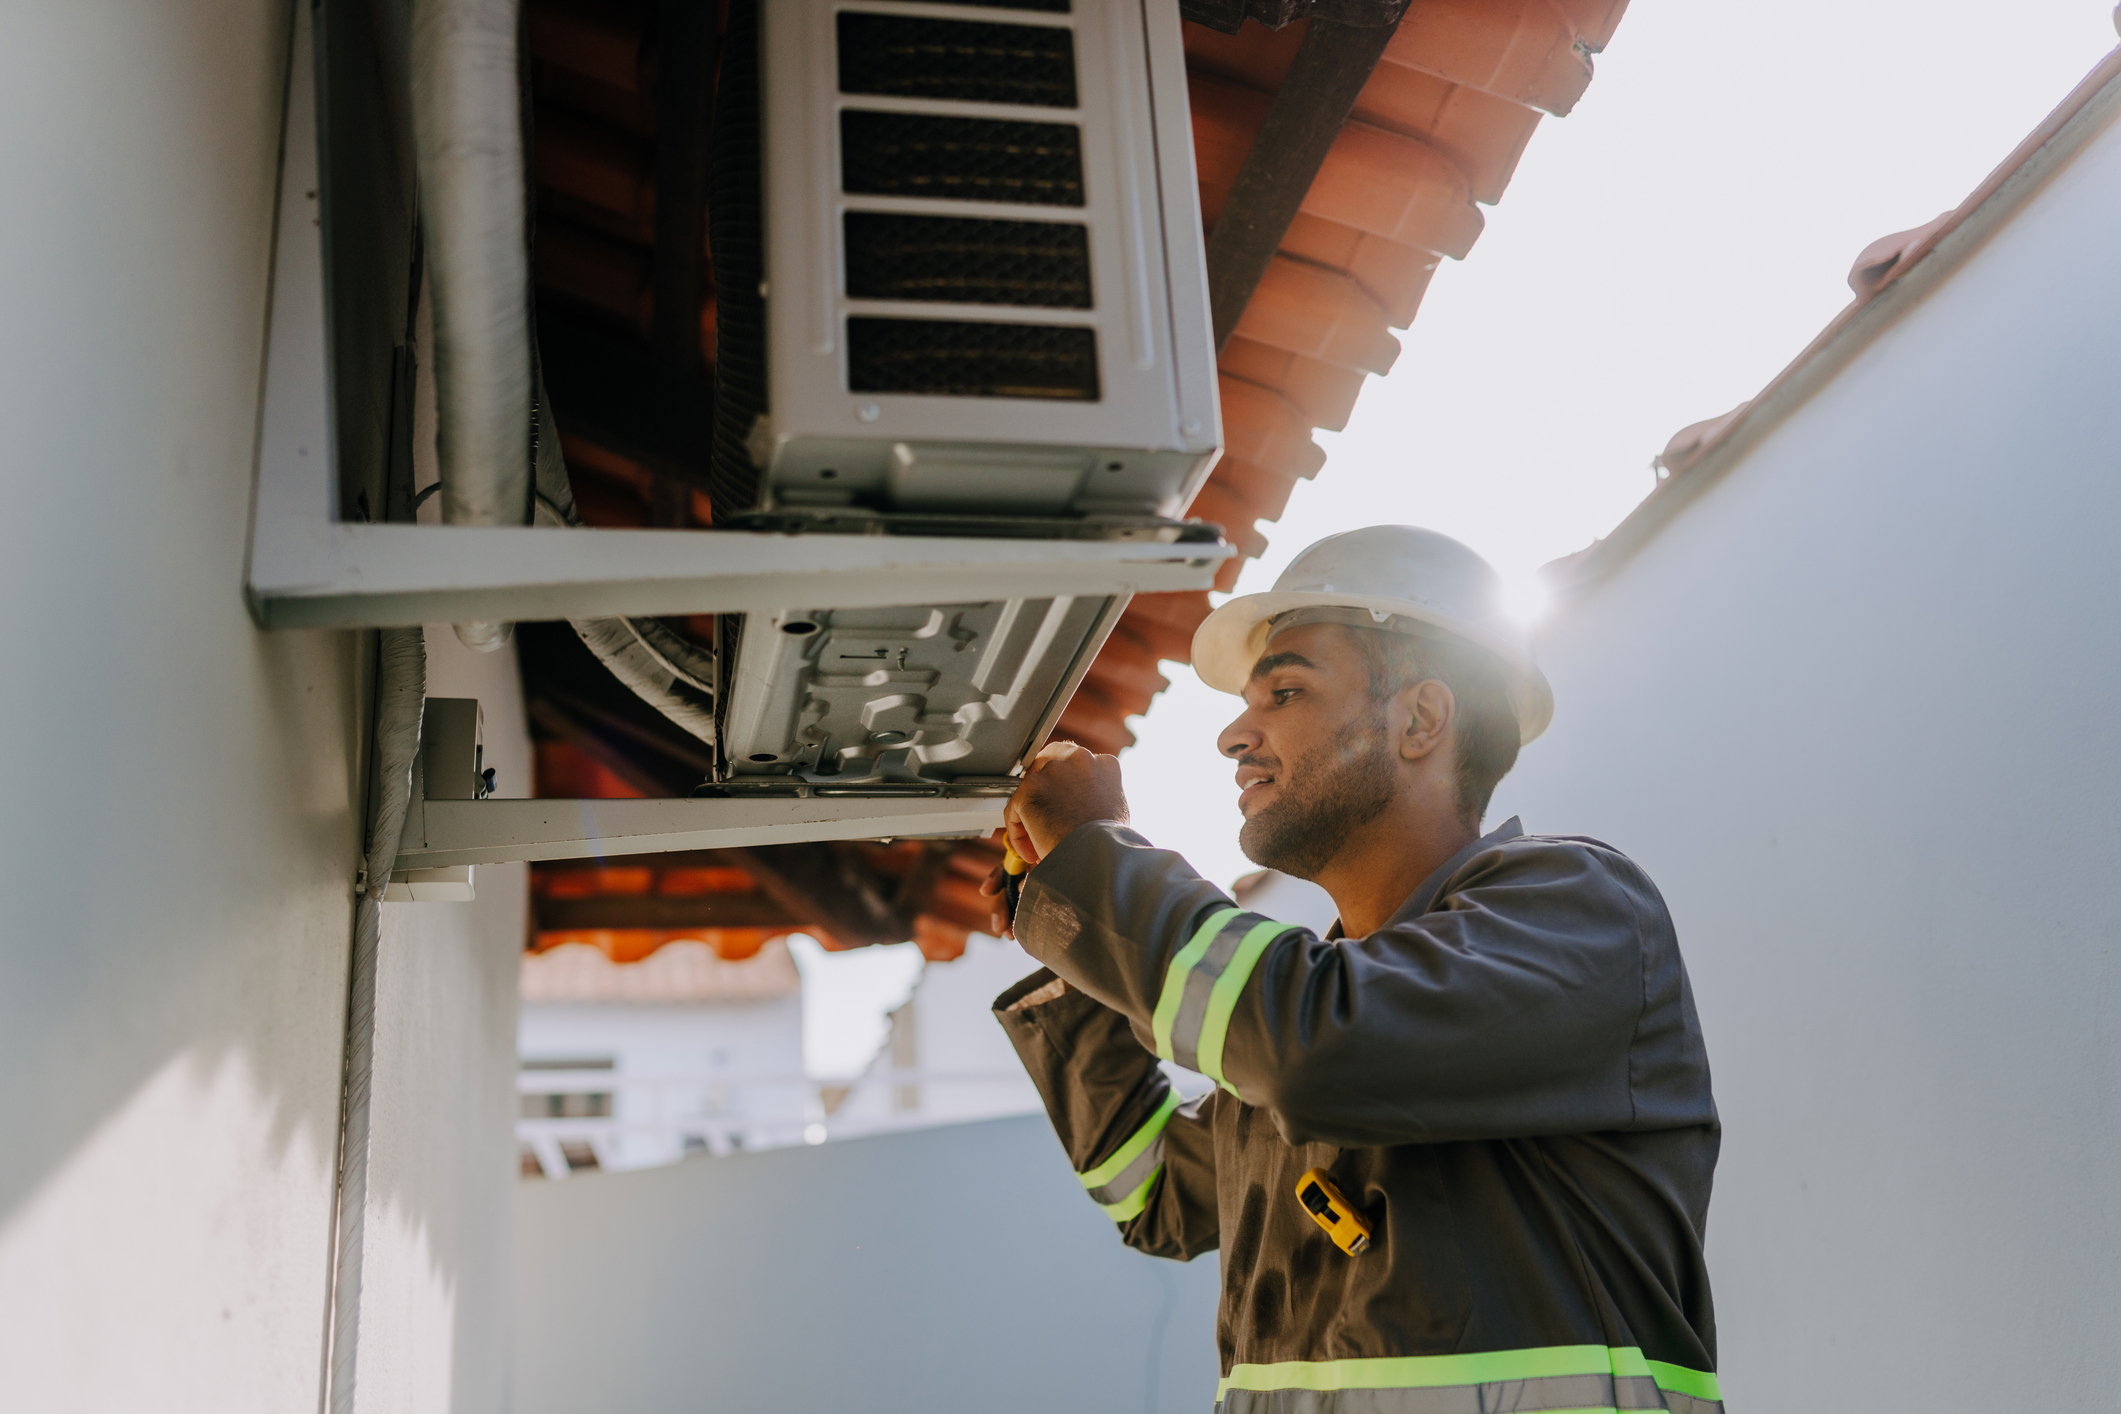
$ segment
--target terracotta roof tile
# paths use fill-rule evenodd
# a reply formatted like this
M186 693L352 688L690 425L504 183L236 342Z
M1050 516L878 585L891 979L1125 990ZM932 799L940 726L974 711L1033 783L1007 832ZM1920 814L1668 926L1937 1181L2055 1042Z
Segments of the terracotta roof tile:
M1579 48L1576 27L1552 0L1421 0L1410 7L1385 51L1385 62L1425 72L1523 105L1559 115L1567 114L1592 80L1592 67L1587 52Z
M1214 480L1236 494L1259 519L1270 521L1278 519L1300 478L1274 471L1243 459L1226 457L1218 466Z
M1475 200L1491 204L1498 202L1542 114L1512 101L1386 60L1380 63L1356 102L1355 117L1371 125L1423 140L1449 159L1466 177Z
M1301 208L1305 213L1395 242L1462 259L1483 230L1484 219L1472 202L1468 180L1456 166L1427 142L1362 123L1348 123L1335 142Z
M1870 243L1859 253L1846 279L1850 287L1859 298L1867 297L1883 286L1905 256L1942 228L1955 213L1948 211L1921 226L1890 234Z
M535 250L536 279L541 287L608 314L635 328L645 338L653 327L653 295L650 252L563 221L542 222Z
M1597 53L1608 44L1625 11L1628 0L1554 0L1555 6L1566 16L1577 31L1581 41L1590 52Z
M1323 467L1326 454L1310 438L1312 426L1298 407L1278 390L1243 381L1225 374L1220 379L1226 453L1306 479Z
M1380 374L1388 372L1399 353L1398 341L1389 333L1385 308L1348 274L1279 254L1270 263L1233 333L1339 367ZM1303 411L1291 401L1300 421Z

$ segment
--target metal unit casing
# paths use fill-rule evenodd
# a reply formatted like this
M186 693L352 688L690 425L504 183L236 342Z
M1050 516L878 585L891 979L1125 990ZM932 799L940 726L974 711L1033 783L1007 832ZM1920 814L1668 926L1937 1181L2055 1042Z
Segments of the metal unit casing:
M769 413L752 439L764 508L833 507L1052 515L1180 515L1212 467L1220 442L1214 355L1176 0L1077 0L1060 12L876 0L775 0L761 9ZM1065 170L1071 145L1080 173L1074 189ZM1078 380L1084 349L1095 355L1087 381Z
M1062 596L909 609L789 610L751 617L726 708L724 736L734 777L788 774L814 781L857 779L906 782L1008 775L1028 746L1043 741L1129 596Z

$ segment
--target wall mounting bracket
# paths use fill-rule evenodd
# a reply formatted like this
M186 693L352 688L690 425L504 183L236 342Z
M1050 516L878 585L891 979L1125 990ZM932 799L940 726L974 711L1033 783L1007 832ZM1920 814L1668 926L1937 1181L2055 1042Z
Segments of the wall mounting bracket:
M756 612L795 603L815 608L875 608L1070 594L1102 595L1208 589L1220 564L1237 552L1225 543L1035 539L967 536L854 536L738 530L616 530L349 523L336 515L337 479L313 42L305 23L297 27L285 118L263 401L245 589L251 613L262 628L415 626L424 623Z
M652 799L426 800L408 822L395 867L422 870L505 861L611 857L683 850L716 849L823 840L964 837L988 834L1001 825L1006 796L907 796L843 796Z

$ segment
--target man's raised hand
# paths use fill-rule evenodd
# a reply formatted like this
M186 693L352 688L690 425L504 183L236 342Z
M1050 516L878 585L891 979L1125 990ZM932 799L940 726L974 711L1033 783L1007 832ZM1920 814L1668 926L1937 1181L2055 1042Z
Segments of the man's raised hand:
M1054 742L1045 747L1029 765L1024 779L1004 810L1008 840L1027 863L1036 864L1078 826L1097 820L1128 821L1129 813L1122 787L1120 765L1116 756L1096 754L1074 742Z

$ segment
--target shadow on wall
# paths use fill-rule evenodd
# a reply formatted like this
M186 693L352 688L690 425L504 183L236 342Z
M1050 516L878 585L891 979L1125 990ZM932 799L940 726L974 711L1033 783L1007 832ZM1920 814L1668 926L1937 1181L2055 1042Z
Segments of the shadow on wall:
M670 1167L519 1186L515 1406L519 1414L661 1414L672 1409L861 1410L865 1414L952 1414L1200 1411L1213 1405L1217 1366L1213 1334L1220 1268L1212 1257L1181 1265L1125 1249L1107 1219L1085 1197L1043 1116L1004 1119L799 1149L693 1160Z

